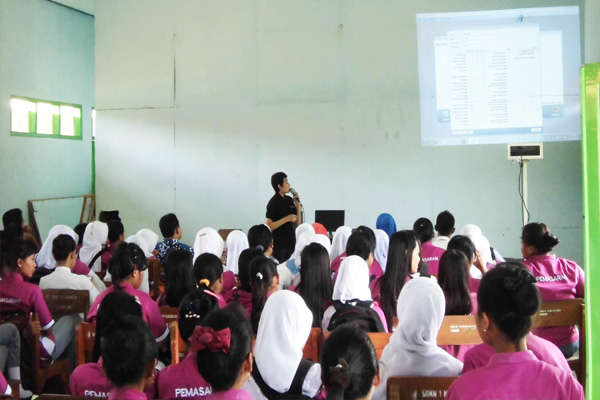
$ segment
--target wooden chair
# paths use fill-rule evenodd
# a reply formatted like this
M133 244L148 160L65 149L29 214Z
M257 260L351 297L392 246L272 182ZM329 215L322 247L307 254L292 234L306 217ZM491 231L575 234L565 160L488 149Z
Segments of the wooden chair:
M163 283L161 282L162 278L161 272L162 266L159 260L154 258L152 259L148 259L148 276L150 293L151 297L155 300L159 297L160 293L160 287Z
M89 292L86 290L60 289L44 289L42 292L47 305L52 315L82 314L86 320L89 309Z
M76 351L75 355L76 361L76 366L91 362L93 361L93 351L94 347L96 326L95 324L83 322L76 327L75 337L76 343Z
M445 316L438 334L437 339L437 345L476 345L482 343L482 341L478 333L475 321L475 317L471 315L462 315L458 316Z
M391 376L387 382L387 400L409 400L416 399L443 400L449 387L457 377L424 377L402 376Z
M320 353L322 342L322 332L321 328L312 328L309 336L305 345L303 349L303 357L309 359L313 360L315 362L319 362Z
M186 342L181 338L177 321L174 321L169 324L170 337L171 355L171 365L174 365L180 362L180 358L186 354L188 350Z
M392 333L380 332L366 332L372 342L376 352L377 358L379 360L381 359L382 353L385 347L389 342ZM327 340L331 332L327 331L323 335L325 342Z
M27 337L32 350L32 355L31 364L34 377L35 386L34 390L36 394L41 394L47 380L52 377L59 376L64 386L66 392L68 393L70 388L69 383L69 379L70 369L69 360L65 359L54 360L52 364L46 367L42 367L41 353L40 334ZM19 330L24 338L24 332L29 331L29 322L30 316L20 312L0 312L0 324L8 322L13 323ZM39 318L34 314L30 317L35 321Z
M7 379L8 384L11 388L11 395L15 400L19 400L20 398L20 387L21 381L19 380Z
M535 327L577 326L579 331L579 357L572 357L567 360L571 368L576 374L578 380L585 390L586 373L587 375L586 364L586 345L585 322L585 307L583 299L571 299L548 302L542 302L540 309L535 322Z
M165 306L159 308L162 316L164 320L167 325L170 325L171 322L176 322L178 318L179 309L176 307L171 307Z

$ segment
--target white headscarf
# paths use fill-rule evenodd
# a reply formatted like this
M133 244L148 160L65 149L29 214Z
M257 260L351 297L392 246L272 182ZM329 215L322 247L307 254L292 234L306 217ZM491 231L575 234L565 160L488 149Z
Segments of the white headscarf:
M39 252L36 257L36 262L38 267L40 267L51 270L56 267L56 262L52 254L53 241L58 235L65 234L71 236L77 245L78 240L78 236L73 229L65 225L55 225L49 232L48 236L44 242Z
M127 243L134 243L138 245L143 252L146 257L148 257L152 256L152 251L148 252L148 248L150 247L147 242L144 238L136 234L137 235L132 235L126 238L125 241Z
M224 243L222 238L214 228L207 227L200 230L197 234L194 243L193 247L194 253L194 261L200 255L204 253L210 253L215 255L220 259L223 253Z
M458 376L462 370L462 363L442 349L437 346L437 335L443 321L445 309L445 298L442 290L434 280L424 277L417 277L406 283L400 293L397 304L398 325L391 337L389 344L385 347L381 357L382 371L382 382L387 382L388 377L398 375L409 376ZM385 399L385 384L382 390L376 390L373 399Z
M342 262L338 271L337 278L333 289L332 300L339 300L343 303L353 299L364 301L371 301L372 297L369 285L369 268L365 260L358 256L354 255L345 258Z
M236 276L238 273L238 264L239 256L241 252L249 248L248 240L246 235L243 231L239 230L233 230L227 237L226 244L227 242L227 269L233 272Z
M154 251L159 240L159 236L151 230L143 228L139 230L136 234L136 236L143 238L147 244L147 248L143 250L148 258Z
M460 234L469 237L474 244L476 248L480 253L483 258L486 264L492 262L492 258L491 253L490 244L488 240L482 233L481 229L477 226L473 224L468 224L461 229Z
M295 231L296 241L297 242L302 234L302 233L306 232L310 232L314 234L316 233L313 226L311 224L307 223L303 223L297 227Z
M316 234L314 232L306 231L301 234L299 238L296 242L294 251L291 257L293 259L296 266L301 266L301 254L305 247L311 243L316 242L314 243L319 243Z
M340 255L345 252L346 245L349 238L352 232L351 228L347 226L339 226L335 232L333 237L331 251L330 256L331 262Z
M101 257L97 258L93 266L89 264L97 253L101 251L103 246L105 245L108 238L108 225L105 223L97 221L93 221L87 225L84 233L83 242L79 255L80 260L86 264L92 270L96 272L101 271Z
M331 243L328 237L322 234L316 234L316 241L323 246L327 251L329 255L331 252Z
M255 361L262 377L269 387L280 393L284 393L289 390L299 364L303 356L303 348L310 333L313 316L301 296L292 291L284 290L271 294L266 302L260 318L254 352Z
M378 261L382 268L383 272L385 272L387 261L389 245L389 237L385 231L381 229L376 229L375 232L376 242L376 246L374 254L374 258Z

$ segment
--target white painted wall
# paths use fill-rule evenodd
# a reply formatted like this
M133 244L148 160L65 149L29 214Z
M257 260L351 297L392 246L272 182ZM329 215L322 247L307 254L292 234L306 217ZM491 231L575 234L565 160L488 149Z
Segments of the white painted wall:
M23 209L27 218L27 200L81 195L91 193L91 112L94 102L94 17L46 0L13 1L9 0L0 0L0 213L15 207ZM23 96L82 105L82 130L83 140L72 140L10 136L10 95ZM40 232L44 238L48 232Z
M420 130L415 13L562 5L564 1L473 1L461 0L424 2L374 1L205 1L115 0L96 3L97 194L100 209L119 209L129 234L144 226L158 231L158 219L166 212L176 212L182 224L185 242L192 243L195 233L203 227L248 229L251 225L264 221L266 203L272 194L270 174L283 169L302 197L308 221L312 222L315 209L346 209L346 225L373 224L379 212L390 212L400 228L408 228L421 215L434 220L438 212L448 208L455 214L458 229L469 222L479 224L492 243L506 256L519 257L521 208L517 190L518 167L507 161L505 145L431 148L420 147ZM579 142L545 144L545 160L529 163L530 220L547 222L563 243L556 250L562 256L582 262L581 154ZM600 5L573 0L566 3L578 5L588 14L600 16ZM598 51L591 49L585 54L588 62L600 60ZM585 30L583 37L596 33Z

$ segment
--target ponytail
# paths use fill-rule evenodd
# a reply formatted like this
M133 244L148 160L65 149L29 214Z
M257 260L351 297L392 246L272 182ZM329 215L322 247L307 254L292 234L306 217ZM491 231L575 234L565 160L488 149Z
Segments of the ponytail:
M276 266L274 262L264 256L259 256L252 260L250 264L250 274L252 286L252 309L251 320L253 331L258 333L258 325L262 311L266 302L268 290L271 286L274 278L278 275Z
M111 258L109 263L108 270L111 275L111 279L114 286L118 288L120 283L127 277L133 273L135 269L142 271L147 270L147 260L143 252L137 244L133 243L122 243L117 249Z
M193 269L194 275L199 288L209 289L210 291L216 281L220 279L223 274L223 265L219 257L211 253L204 253L196 258Z

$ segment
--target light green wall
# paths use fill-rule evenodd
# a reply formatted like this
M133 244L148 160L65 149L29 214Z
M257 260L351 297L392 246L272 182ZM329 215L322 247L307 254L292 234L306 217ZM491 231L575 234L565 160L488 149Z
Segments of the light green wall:
M16 207L26 210L27 200L88 194L91 190L91 109L94 103L94 18L82 13L46 0L30 0L24 1L0 0L0 208L0 212ZM83 140L71 140L32 138L10 136L10 95L17 95L82 105Z

